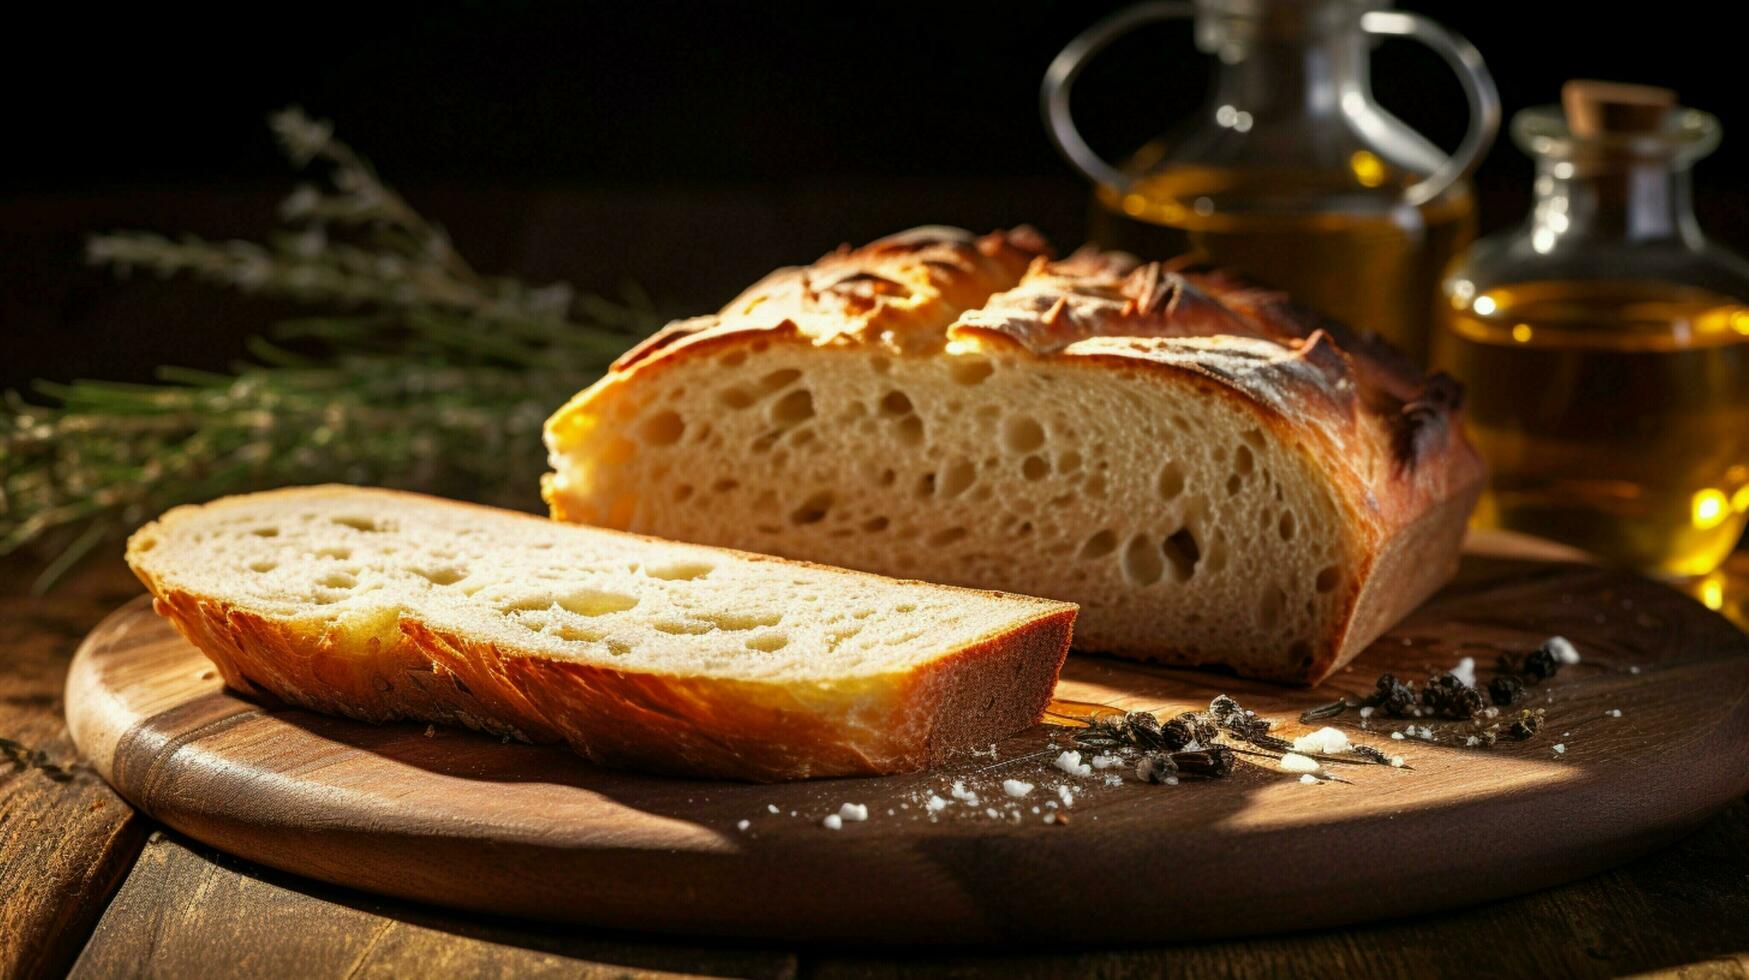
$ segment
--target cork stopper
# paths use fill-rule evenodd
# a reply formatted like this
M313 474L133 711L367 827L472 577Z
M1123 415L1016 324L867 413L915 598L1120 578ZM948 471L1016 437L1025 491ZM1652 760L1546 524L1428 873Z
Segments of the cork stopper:
M1562 88L1561 101L1570 131L1577 137L1586 138L1615 134L1624 135L1661 133L1677 105L1677 95L1672 89L1603 81L1576 79L1566 82Z

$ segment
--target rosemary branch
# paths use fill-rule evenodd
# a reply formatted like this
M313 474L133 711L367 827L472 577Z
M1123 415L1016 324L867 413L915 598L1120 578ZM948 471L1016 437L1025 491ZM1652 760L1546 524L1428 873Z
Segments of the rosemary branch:
M279 208L283 225L259 243L123 232L92 237L86 257L123 275L137 269L291 299L323 312L273 325L249 342L251 361L226 374L160 367L156 385L90 381L35 385L36 403L13 391L0 409L0 556L44 540L63 544L35 584L44 590L88 552L175 504L277 485L333 481L397 486L510 505L531 506L544 458L539 431L545 416L655 322L646 297L635 293L622 302L578 294L563 283L535 287L508 277L481 276L461 257L443 230L417 213L323 122L293 107L271 117L271 126L294 165L325 167L324 183L300 185Z

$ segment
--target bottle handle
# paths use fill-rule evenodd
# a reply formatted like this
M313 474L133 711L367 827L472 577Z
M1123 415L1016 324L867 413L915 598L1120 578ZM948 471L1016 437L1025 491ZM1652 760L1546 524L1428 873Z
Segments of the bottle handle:
M1121 189L1128 186L1133 178L1109 164L1087 144L1074 124L1070 107L1071 90L1076 78L1091 59L1118 38L1147 23L1193 17L1195 9L1192 3L1179 0L1159 0L1125 8L1095 23L1072 40L1051 62L1044 76L1040 97L1047 133L1059 151L1070 164L1095 183Z
M1433 49L1452 67L1462 85L1469 107L1469 120L1464 138L1442 166L1404 191L1409 204L1416 206L1427 203L1473 172L1490 146L1498 129L1502 111L1496 86L1478 51L1464 38L1419 15L1394 11L1372 11L1361 16L1361 28L1368 33L1414 39ZM1112 166L1085 142L1074 123L1069 102L1073 84L1088 61L1121 36L1147 23L1195 17L1195 4L1178 0L1158 0L1126 8L1100 20L1072 40L1051 62L1044 77L1040 97L1047 133L1068 162L1095 183L1123 190L1134 177Z
M1501 120L1501 106L1496 86L1477 49L1464 38L1420 15L1397 11L1371 11L1362 15L1360 23L1363 31L1376 35L1405 37L1420 42L1438 53L1453 70L1464 90L1470 112L1465 135L1445 163L1428 176L1408 186L1405 191L1406 202L1413 206L1419 206L1435 199L1474 171L1493 142Z

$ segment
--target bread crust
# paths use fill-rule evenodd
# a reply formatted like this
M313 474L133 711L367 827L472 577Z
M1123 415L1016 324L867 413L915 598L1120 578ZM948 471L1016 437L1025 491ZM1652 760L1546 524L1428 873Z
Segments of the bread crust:
M1245 672L1288 683L1314 684L1345 663L1454 573L1464 524L1481 490L1485 469L1461 431L1461 387L1443 375L1424 376L1382 341L1343 328L1229 275L1173 263L1142 263L1127 255L1086 251L1052 262L1042 245L1031 245L1036 254L1018 283L946 321L911 319L905 353L928 357L983 350L1096 370L1132 372L1159 383L1188 384L1240 406L1327 476L1358 557L1337 629L1318 639L1309 655L1271 672L1248 665ZM755 286L719 314L677 324L671 337L624 361L548 420L547 439L557 467L580 431L604 422L596 404L658 382L664 367L720 355L737 348L786 343L818 348L891 344L887 336L866 326L883 318L880 303L832 329L800 313L793 292L765 293L769 280ZM878 251L839 252L822 261L839 270L872 264L894 268L896 248L887 240ZM1208 656L1184 657L1165 636L1152 648L1105 651L1176 663L1207 663ZM542 490L555 518L587 518L550 477ZM930 328L939 330L939 344L921 339Z
M906 671L849 679L834 684L762 682L612 669L470 638L403 617L389 638L289 624L213 596L171 588L154 572L146 543L160 528L151 524L130 538L128 563L154 596L154 609L213 661L227 684L240 691L374 723L413 720L459 725L533 743L566 743L579 754L600 764L682 776L770 782L819 777L877 775L916 770L962 750L978 748L1039 721L1069 647L1076 606L1037 599L1035 615ZM810 565L769 556L728 553L763 562Z

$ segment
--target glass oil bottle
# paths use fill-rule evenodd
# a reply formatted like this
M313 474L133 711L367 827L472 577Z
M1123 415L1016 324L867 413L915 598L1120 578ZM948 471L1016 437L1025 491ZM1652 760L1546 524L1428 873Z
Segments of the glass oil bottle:
M1442 273L1474 235L1474 203L1466 176L1487 148L1498 125L1498 101L1480 58L1467 43L1417 15L1385 10L1378 0L1198 0L1197 4L1144 3L1095 26L1063 52L1046 80L1045 105L1053 136L1067 157L1095 182L1091 235L1095 243L1156 259L1192 253L1292 295L1295 300L1349 325L1379 333L1424 362ZM1199 113L1112 168L1087 148L1067 116L1067 89L1083 61L1118 35L1146 21L1193 13L1198 47L1216 57L1210 99ZM1451 159L1380 107L1372 98L1368 54L1379 36L1395 34L1433 45L1458 71L1471 103L1470 132Z
M1523 227L1479 242L1443 283L1448 310L1435 344L1435 363L1465 383L1469 433L1492 471L1477 522L1562 540L1616 563L1681 575L1709 573L1737 544L1749 508L1749 264L1704 238L1691 210L1690 168L1719 142L1719 123L1705 112L1677 107L1672 92L1578 81L1563 92L1563 106L1525 110L1512 121L1513 139L1536 160L1535 204Z

